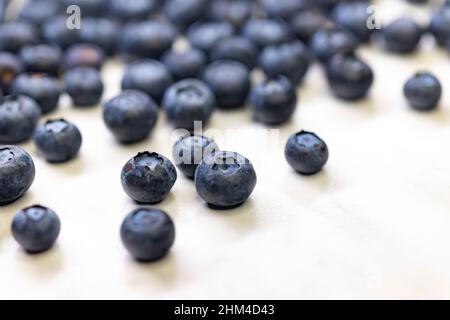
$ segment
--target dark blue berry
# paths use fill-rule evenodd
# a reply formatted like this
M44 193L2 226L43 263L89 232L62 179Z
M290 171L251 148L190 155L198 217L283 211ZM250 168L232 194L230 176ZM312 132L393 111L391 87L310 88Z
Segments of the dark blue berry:
M277 45L267 46L262 52L259 59L259 63L265 73L270 77L281 75L283 75L290 79L296 85L301 83L307 72L312 59L309 49L300 41L296 41Z
M312 8L303 10L293 15L289 20L290 26L294 34L299 40L309 43L310 40L315 33L330 23L329 19L323 11L316 8Z
M339 98L350 100L360 99L366 96L374 81L374 75L370 66L360 59L354 56L335 55L330 61L327 66L327 70L328 82L334 94Z
M67 28L67 16L56 16L49 20L46 20L42 27L41 33L45 41L51 44L58 45L64 49L66 49L79 41L79 36L80 30L75 28L76 29L71 29Z
M105 9L107 5L110 0L63 0L64 7L66 8L72 5L75 5L79 7L83 16L100 16L105 13Z
M232 208L242 204L247 200L253 191L256 185L257 179L256 173L250 161L238 153L233 152L219 151L204 159L197 168L195 176L195 184L197 192L202 199L208 204L214 208Z
M193 130L195 126L195 122L201 122L203 126L206 126L211 116L217 105L217 102L214 94L208 86L201 81L196 79L186 79L172 85L172 86L167 89L163 100L162 105L167 114L169 120L178 128L183 128L187 130Z
M250 75L248 69L242 64L236 61L226 60L221 60L213 63L208 66L205 71L202 78L204 82L208 85L215 94L219 108L228 109L238 108L244 106L250 89Z
M49 120L37 127L34 137L34 141L38 150L48 162L57 163L67 162L75 157L78 153L82 144L82 137L78 128L73 124L63 119L57 120Z
M11 53L7 52L0 52L0 89L3 94L8 94L10 91L10 87L12 83L16 76L24 71L24 66L20 59L15 55Z
M436 39L437 43L441 46L446 46L449 44L450 36L450 3L446 4L433 13L429 27L429 30L433 35Z
M142 152L129 160L122 169L121 176L122 187L129 197L140 203L156 204L165 199L174 185L177 179L177 174L175 166L166 158L158 153Z
M156 124L158 117L158 109L154 101L144 93L136 90L126 90L116 97L108 101L105 105L103 113L103 119L108 128L120 143L132 143L140 141L146 138L150 133Z
M325 63L331 59L334 55L339 54L348 55L353 53L356 49L358 45L358 42L355 36L349 31L345 29L339 27L331 26L326 26L315 33L312 37L310 41L310 46L313 52L316 56L321 62Z
M397 53L403 54L410 53L414 52L417 48L421 39L423 32L422 28L414 21L404 18L396 20L384 28L383 29L383 35L385 43L386 49L392 52Z
M249 39L261 49L269 45L280 44L288 41L292 39L292 35L289 26L281 20L263 19L250 19L244 24L242 32L243 36Z
M31 45L36 43L39 38L38 33L35 27L31 24L24 21L11 21L4 24L0 25L0 51L7 51L15 53L19 52L21 48L27 45Z
M331 14L331 16L335 23L349 30L357 37L359 41L364 42L369 41L371 36L373 32L373 29L368 28L367 23L370 17L369 4L368 2L361 1L359 2L341 2L336 6Z
M206 137L193 134L189 134L182 137L176 142L173 148L173 156L175 164L182 173L187 177L194 180L196 170L199 164L207 157L214 153L219 151L219 148L215 142L211 139Z
M133 211L125 218L120 231L122 241L125 247L136 260L143 262L153 262L164 257L172 246L175 240L176 233L174 224L171 218L163 211L159 209L151 207L139 208Z
M162 60L166 67L176 80L180 80L190 78L198 78L202 73L207 63L207 58L205 54L200 50L193 48L191 48L184 51L177 51L173 50L169 51L163 56Z
M195 22L202 18L206 13L206 9L210 0L166 0L164 7L164 12L167 18L180 29L184 29L188 27Z
M32 99L25 96L7 96L0 99L0 143L9 144L19 143L30 139L34 132L41 114L41 111L37 103Z
M89 67L93 68L100 69L103 63L104 63L105 55L104 51L96 45L90 44L77 44L68 48L65 53L63 60L63 68L66 70L78 67Z
M99 71L93 68L83 67L78 67L67 71L64 77L65 89L68 94L72 99L74 104L77 106L90 106L97 105L100 101L103 95L104 87Z
M262 6L265 11L272 17L277 18L287 19L294 14L298 12L306 9L311 7L311 1L307 0L262 0Z
M155 60L143 60L131 64L127 66L122 82L122 89L133 89L142 91L146 93L158 103L160 103L163 97L165 90L173 83L173 79L167 68L161 63Z
M62 61L62 50L57 46L53 45L39 44L41 45L30 46L26 46L21 49L19 56L24 65L27 72L32 73L43 73L58 77Z
M230 23L226 22L219 21L215 22L199 23L194 25L189 28L187 35L188 40L192 46L205 52L205 54L209 55L214 47L223 39L231 36L234 32L234 28Z
M160 0L135 0L131 1L117 0L109 0L109 11L112 16L126 21L131 20L142 20L146 18L158 8Z
M208 17L210 20L221 21L226 21L230 23L237 28L241 27L245 21L249 18L254 10L255 5L254 1L250 0L216 0L214 1L210 1L210 5L208 11Z
M114 53L116 48L116 39L120 29L120 24L115 21L105 18L91 18L87 17L82 20L82 27L79 31L79 38L81 42L86 43L93 44L101 47L106 54L110 55Z
M218 60L234 60L246 65L248 69L252 69L256 66L258 53L258 49L249 39L242 37L238 36L234 36L223 39L216 44L211 53L211 60L215 61Z
M0 205L5 205L13 202L23 196L24 193L29 189L33 182L35 177L35 168L34 163L30 155L26 151L19 147L15 146L4 146L0 148Z
M46 207L37 205L23 209L18 212L13 219L11 228L12 234L16 241L29 253L40 253L49 250L55 243L60 233L61 226L60 221L56 213L52 210Z
M324 167L328 160L329 156L329 152L326 143L315 134L308 132L302 131L292 136L291 136L287 143L285 150L285 156L290 166L295 170L301 174L310 175L317 173Z
M296 108L297 102L297 96L295 87L289 79L283 76L279 76L268 79L262 83L255 86L251 91L250 100L253 117L259 122L270 125L281 124L287 122L292 116Z
M28 0L23 7L19 13L18 19L31 23L37 26L41 26L45 22L50 19L62 12L62 8L60 0Z
M433 75L429 73L417 73L410 79L406 83L404 87L404 93L411 107L417 110L426 111L435 109L437 107L442 95L442 87L440 81Z

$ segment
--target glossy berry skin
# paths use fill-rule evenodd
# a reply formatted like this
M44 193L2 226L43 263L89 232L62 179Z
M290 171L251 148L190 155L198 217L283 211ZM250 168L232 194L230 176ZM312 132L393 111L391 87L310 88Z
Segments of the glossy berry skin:
M201 81L196 79L186 79L172 85L172 86L167 89L163 100L162 105L167 114L169 120L178 128L182 128L188 130L194 130L195 122L202 122L202 126L206 126L211 116L217 105L217 102L214 94L208 86Z
M182 137L176 142L173 148L173 158L177 167L184 175L190 179L194 179L196 170L199 164L207 157L214 153L219 151L219 148L215 142L211 139L206 137L193 134L189 134Z
M132 1L114 0L109 0L109 12L113 17L118 18L125 21L132 20L142 20L146 18L153 12L157 9L159 4L159 0L136 0Z
M403 18L394 21L383 29L383 35L385 43L386 49L392 52L402 54L406 54L414 52L417 48L421 39L423 32L422 28L418 24L412 20Z
M78 128L73 124L63 119L57 120L49 120L37 128L33 138L36 146L45 159L49 162L54 163L61 163L66 162L74 158L78 153L82 144L82 137Z
M97 105L101 100L104 90L104 86L99 71L93 68L83 67L78 67L67 71L64 77L65 87L66 91L72 99L74 104L77 106L90 106Z
M439 9L433 13L430 23L429 27L429 31L432 33L436 40L439 45L444 47L448 46L450 37L450 5L446 4Z
M198 78L202 73L206 66L207 62L207 58L205 54L200 50L193 48L191 48L184 51L177 51L173 50L169 51L163 56L162 61L174 78L175 80L179 80L191 78Z
M116 46L116 39L120 29L120 24L112 20L107 18L103 18L83 17L82 27L79 31L79 40L83 43L96 45L103 49L106 54L111 55L115 52Z
M138 142L146 138L150 133L156 124L158 116L158 109L154 101L144 93L136 90L126 90L116 97L107 102L104 107L103 116L104 121L108 128L120 143L131 143Z
M261 49L267 46L272 45L283 43L288 41L292 39L292 35L288 25L280 20L266 19L249 19L244 25L242 31L242 35L247 38L251 41L257 46Z
M147 21L131 22L125 25L122 30L119 38L118 45L119 50L126 56L134 59L138 58L147 59L159 59L166 51L170 50L177 36L177 30L169 23L157 20L149 20Z
M55 243L60 233L61 225L59 218L54 211L46 207L37 205L23 209L14 216L11 228L12 234L15 240L29 253L33 254L45 252L51 248Z
M421 111L427 111L435 109L437 107L442 95L442 87L440 81L433 75L429 73L417 73L410 79L406 83L404 87L404 93L409 103L412 108Z
M105 59L105 54L103 50L99 47L95 45L89 44L77 44L68 48L65 53L63 61L63 69L67 70L78 67L88 67L93 68L100 69Z
M215 22L199 23L191 26L188 31L187 36L189 43L195 48L202 50L205 54L209 56L213 48L223 39L232 36L234 32L234 28L231 24L227 22L220 22Z
M63 49L66 49L71 46L76 44L79 40L80 29L71 29L67 28L67 16L56 16L51 19L46 21L42 26L42 31L41 29L42 36L45 41L50 44L54 44L59 46Z
M259 59L259 63L266 75L270 77L281 75L283 75L290 79L296 85L302 82L307 72L312 59L312 56L307 47L301 41L295 41L293 42L270 46L266 47L262 52Z
M39 105L43 114L49 113L57 108L60 95L61 95L62 89L58 79L53 77L40 74L22 74L17 76L13 82L11 88L11 93L15 95L23 95L28 96L35 100Z
M52 18L60 13L62 9L60 0L28 0L25 4L20 12L19 11L18 20L25 21L39 27L46 21Z
M8 51L14 53L18 53L23 46L35 44L38 39L39 39L37 30L34 26L26 22L22 21L12 21L4 24L0 25L0 51Z
M10 145L0 147L0 205L6 205L11 203L22 197L31 186L35 177L35 168L34 163L30 155L20 147Z
M126 68L122 83L122 90L133 89L142 91L146 93L157 102L160 103L163 97L165 90L173 83L173 79L167 68L160 62L153 60L143 60L131 64Z
M308 44L310 40L315 33L323 28L331 22L323 11L316 8L309 8L311 9L306 9L294 14L289 20L289 24L296 38Z
M250 97L250 103L254 119L262 123L270 125L282 124L290 120L296 108L297 102L297 96L294 84L287 78L283 76L278 76L276 77L267 79L266 81L253 87Z
M209 0L166 0L164 7L164 13L168 19L180 29L183 30L190 26L192 24L200 19L205 15Z
M22 142L28 140L33 134L39 120L41 114L41 110L36 102L30 98L25 96L7 96L0 99L0 143L5 144L13 144Z
M370 66L360 59L354 56L347 56L337 55L332 58L327 66L327 70L328 82L335 95L339 98L347 100L355 100L360 99L366 96L374 81L374 75Z
M255 5L253 1L243 0L216 0L214 1L210 1L208 12L208 19L215 21L226 21L230 23L237 28L241 27L245 21L249 18L254 10Z
M143 207L132 211L125 219L120 229L122 243L132 256L139 261L144 262L153 262L159 260L165 256L174 243L176 235L175 227L171 218L163 211L157 208L151 207Z
M244 106L250 89L250 77L248 69L242 64L238 62L229 60L221 60L213 63L208 66L205 71L202 78L205 83L209 86L216 96L218 107L224 109L232 109Z
M209 205L214 208L222 209L233 208L242 204L247 200L255 188L257 181L256 173L250 161L241 155L234 152L221 151L212 154L201 162L196 170L195 179L195 184L197 192L202 199Z
M24 72L25 68L23 64L19 58L15 55L11 53L7 52L0 52L0 87L3 94L8 94L10 91L10 87L13 81L17 75Z
M356 38L351 32L339 27L328 26L321 29L315 33L312 37L310 41L310 47L318 59L323 63L328 62L334 55L339 54L348 55L353 53L356 49L358 45L358 42Z
M239 62L245 65L249 69L253 69L257 63L258 49L249 39L239 36L234 36L223 39L216 44L213 49L211 55L211 60L215 61L220 60L234 60Z
M62 62L62 53L61 49L57 46L53 45L39 44L34 46L26 46L22 48L19 54L20 58L24 65L27 72L32 73L42 73L47 74L53 76L59 76L60 67Z
M262 5L263 7L270 17L276 18L287 19L294 14L298 12L306 9L312 6L307 0L262 0Z
M372 34L374 30L367 27L367 22L370 17L370 13L368 9L369 5L367 2L361 2L342 2L337 5L332 11L331 16L334 22L338 25L349 30L356 36L359 41L364 42L369 41Z
M121 176L122 187L129 197L139 203L155 204L164 200L167 196L177 180L177 174L175 166L165 157L157 153L143 152L130 159L122 169Z
M310 132L302 131L291 136L287 143L285 150L285 157L291 167L302 175L311 175L320 171L324 167L328 160L329 156L329 152L326 143L315 134Z

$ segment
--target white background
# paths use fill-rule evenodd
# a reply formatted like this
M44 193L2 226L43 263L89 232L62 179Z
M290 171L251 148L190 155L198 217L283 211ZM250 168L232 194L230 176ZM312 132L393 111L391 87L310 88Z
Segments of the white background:
M157 128L149 139L133 146L122 146L116 143L103 124L100 107L89 110L73 109L68 98L62 98L60 110L47 118L63 117L79 125L84 138L81 154L76 160L64 165L49 165L38 156L32 142L22 145L35 159L37 175L31 190L16 204L0 208L0 298L135 298L139 299L294 298L450 298L450 86L449 55L444 51L436 50L426 38L419 54L405 57L390 55L377 48L363 48L360 53L375 69L376 81L368 100L351 104L336 100L329 92L320 67L312 68L301 91L299 107L292 122L280 128L280 143L261 153L252 131L241 131L238 138L218 139L222 149L238 151L254 162L259 181L251 199L241 208L229 211L211 211L197 198L192 182L180 175L172 193L159 207L167 211L174 219L177 229L176 243L167 259L153 264L138 264L130 257L120 242L119 227L126 214L138 206L122 192L119 176L124 163L139 151L149 150L159 152L171 158L172 128L161 115ZM10 224L14 213L24 207L37 203L51 207L59 214L62 222L62 233L55 248L44 254L31 256L24 253L10 236ZM330 159L325 171L313 177L302 177L292 171L282 157L284 144L288 137L301 129L314 131L327 141L330 149ZM430 113L416 113L407 107L402 94L402 85L417 70L433 71L443 83L444 94L440 110ZM216 112L209 127L220 129L265 129L261 125L253 123L248 111ZM107 64L103 72L107 87L105 100L118 94L122 68L116 61ZM386 20L403 15L416 15L416 10L400 1L380 1L383 11L379 14ZM418 18L427 17L426 11L419 14Z

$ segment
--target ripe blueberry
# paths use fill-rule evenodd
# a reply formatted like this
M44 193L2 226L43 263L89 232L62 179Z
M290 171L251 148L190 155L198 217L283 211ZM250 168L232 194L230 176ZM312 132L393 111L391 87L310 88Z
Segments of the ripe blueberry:
M72 99L74 104L77 106L92 106L99 103L103 95L104 87L99 71L93 68L85 67L78 67L67 71L64 77L65 87L66 91Z
M442 95L442 87L440 81L433 75L429 73L416 73L412 78L407 81L404 87L404 93L411 107L417 110L426 111L435 109L437 107Z

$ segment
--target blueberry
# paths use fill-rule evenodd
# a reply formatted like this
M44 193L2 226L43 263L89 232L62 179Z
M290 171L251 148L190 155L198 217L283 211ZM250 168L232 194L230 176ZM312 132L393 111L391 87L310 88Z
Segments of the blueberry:
M19 143L28 140L33 134L38 122L41 112L37 103L33 100L25 96L7 96L0 99L0 143L10 144Z
M278 77L268 79L264 82L254 87L251 92L250 99L253 116L257 121L271 125L286 123L292 116L296 108L297 102L297 96L295 87L289 79L283 76L276 76Z
M289 20L290 25L293 32L298 39L307 43L309 42L312 37L315 33L323 28L330 23L329 19L323 11L316 8L312 8L303 10L293 15Z
M242 64L238 62L229 60L224 60L220 61L217 61L209 65L206 69L203 75L203 80L211 89L215 94L219 108L230 109L241 107L245 104L250 88L250 77L248 69Z
M37 26L41 26L44 22L61 13L62 9L60 0L28 0L25 4L19 13L18 19L31 23Z
M294 14L298 12L306 9L311 7L310 0L262 0L262 5L265 10L271 17L287 19Z
M259 59L260 65L265 73L270 77L281 75L288 77L294 84L300 84L307 73L312 57L307 47L301 41L296 41L277 45L267 46L262 52Z
M35 168L34 163L30 155L26 151L19 147L15 146L4 146L0 148L0 205L5 205L13 202L23 196L26 191L31 187L35 177Z
M158 115L158 109L154 101L145 94L139 91L133 90L126 90L118 96L107 102L105 105L103 113L104 122L116 138L118 140L123 143L132 143L140 141L146 138L154 127L157 121Z
M99 47L95 45L91 44L77 44L68 48L65 53L63 61L63 68L67 70L72 68L81 67L89 67L93 68L100 69L103 63L104 63L105 55L104 51Z
M142 91L146 93L156 101L160 103L165 91L173 82L173 78L165 66L160 62L153 60L144 60L135 62L127 66L122 82L122 89L133 89Z
M247 66L248 69L253 69L257 63L258 49L249 39L242 37L238 36L234 36L223 39L218 43L214 47L211 54L211 58L213 61L222 60L234 60L242 63Z
M32 73L43 73L48 74L54 76L58 76L62 60L62 50L57 46L53 45L39 44L41 45L29 46L24 46L20 52L20 56L21 60L25 66L26 71Z
M120 24L112 20L104 18L88 18L83 18L82 27L79 31L79 39L81 42L96 45L103 49L104 52L109 55L113 54L116 48L116 37L119 32L120 28Z
M173 156L175 164L182 173L187 177L194 180L196 170L201 161L212 154L219 151L219 148L213 140L204 136L189 134L180 138L175 144L173 148Z
M279 44L288 41L292 39L292 35L289 26L285 23L279 20L265 19L254 19L250 19L244 24L242 32L243 36L249 39L261 49L269 45Z
M172 85L166 92L162 103L163 107L167 114L169 120L178 128L183 128L187 130L194 130L194 122L201 122L205 127L217 105L217 102L214 94L208 86L201 81L196 79L186 79Z
M433 75L426 72L415 74L412 78L407 81L404 87L404 93L411 107L417 110L425 111L432 110L436 108L441 98L442 94L442 87L439 80Z
M234 34L234 28L230 23L226 22L219 21L215 22L199 23L194 25L189 28L187 35L188 40L192 46L205 52L205 54L209 55L216 44L218 44L221 40L230 36Z
M122 20L142 20L146 18L158 8L160 0L135 0L131 1L115 0L109 0L109 11L112 16L118 18Z
M47 43L54 44L66 49L79 41L80 33L80 29L71 29L67 28L67 16L56 16L51 19L46 21L43 25L41 30L42 36Z
M355 100L360 99L366 96L374 81L374 75L370 66L360 59L354 56L349 56L337 55L332 58L327 66L327 70L328 82L332 90L337 97L348 100Z
M23 74L16 77L11 86L11 93L15 95L25 95L34 99L39 105L43 114L48 113L56 109L61 92L61 86L57 78L40 74Z
M83 67L79 67L70 70L66 73L64 78L66 91L72 99L74 104L77 106L90 106L97 105L100 101L103 95L104 87L99 71L93 68Z
M177 51L173 50L169 51L163 56L162 60L165 65L176 80L180 80L190 78L196 78L200 76L206 66L207 60L206 55L200 50L193 48L191 48L184 51Z
M174 243L176 234L174 224L171 218L163 211L159 209L151 207L139 208L133 211L125 218L120 231L123 244L133 257L139 261L146 262L152 262L159 260L165 256Z
M10 87L13 81L16 76L24 71L24 66L20 59L17 58L14 54L7 52L0 52L0 87L3 94L8 94L10 90Z
M362 1L360 2L343 2L338 4L334 9L331 15L335 23L349 30L362 42L368 42L373 32L373 29L368 28L367 23L370 17L369 3Z
M181 29L184 29L200 19L204 16L209 2L209 0L165 0L164 12L167 18L173 23Z
M295 170L301 174L310 175L317 173L324 167L328 160L329 156L328 148L325 142L315 134L310 132L302 131L291 136L287 143L285 150L285 156L290 166Z
M132 22L128 23L123 29L119 38L119 48L121 52L127 56L134 58L143 58L159 59L166 51L170 50L177 36L177 31L172 25L166 22L157 20L147 20L149 21Z
M25 45L31 45L36 43L39 38L38 33L34 26L24 21L11 21L4 24L0 25L0 50L5 51L16 53Z
M450 5L446 4L433 13L429 27L430 31L436 39L438 44L441 46L447 46L449 42L450 36Z
M12 234L16 241L29 253L41 253L50 249L55 243L60 233L61 226L60 221L56 213L51 209L39 205L35 205L24 209L18 212L14 217L11 228Z
M341 54L346 55L351 54L357 49L358 42L355 36L349 31L345 29L339 27L333 26L326 26L315 33L312 37L310 41L310 46L313 52L320 61L325 63L330 60L330 58L337 54Z
M394 21L383 29L383 35L385 43L386 49L392 52L397 53L403 54L410 53L414 52L417 48L422 36L423 32L422 28L415 22L406 18L402 18Z
M241 27L245 21L249 18L254 10L255 5L252 0L216 0L210 2L207 15L210 20L221 21L226 21L230 23L237 28Z
M79 7L81 11L83 16L100 16L104 14L105 8L110 0L63 0L63 3L65 7L66 8L72 5L75 5Z
M196 171L195 178L195 185L198 194L206 203L214 208L218 208L223 209L236 207L244 203L249 197L253 191L256 185L257 179L256 173L250 161L238 153L222 151L212 154L203 160L199 165Z
M122 169L121 176L122 187L129 197L140 203L144 203L155 204L160 202L165 199L174 185L177 179L177 174L176 169L172 163L167 158L157 153L143 152L130 159Z
M82 141L82 137L78 128L73 124L63 119L57 120L49 120L37 128L34 136L34 140L37 148L48 162L57 163L67 162L75 157L78 153L81 147Z

